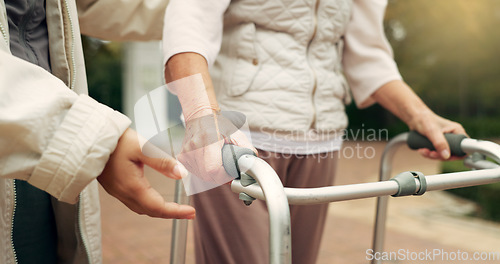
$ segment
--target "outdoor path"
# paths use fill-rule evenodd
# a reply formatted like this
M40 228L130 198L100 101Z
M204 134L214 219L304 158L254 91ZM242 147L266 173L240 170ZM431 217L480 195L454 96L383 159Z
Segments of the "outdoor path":
M383 263L500 263L500 224L467 217L468 213L475 208L474 204L453 197L445 192L440 191L427 193L420 197L390 198L385 251L398 254L398 260L387 261ZM150 263L169 263L170 249L171 220L162 220L136 215L101 189L103 256L105 264ZM375 213L375 198L368 199L331 203L319 257L318 264L338 263L343 264L367 264L368 251L371 247L373 221ZM344 148L356 151L356 147L368 157L353 155L348 151L344 152L338 170L336 185L377 181L380 157L386 143L376 142L346 142ZM404 147L396 155L394 172L413 170L420 171L427 175L439 172L439 162L427 160ZM159 190L167 200L173 200L174 181L153 173L149 177L153 186ZM472 260L459 261L457 255L472 257L475 252L486 254L490 252L496 253L496 261ZM192 229L190 228L186 260L186 264L194 264L194 249L192 237ZM439 253L436 257L422 261L404 260L402 259L420 253L422 257L426 252ZM449 259L456 257L454 261L444 261L446 253Z

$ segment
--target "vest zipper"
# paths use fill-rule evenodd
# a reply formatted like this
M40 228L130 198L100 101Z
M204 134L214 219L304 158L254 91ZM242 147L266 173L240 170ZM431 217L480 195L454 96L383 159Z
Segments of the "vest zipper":
M312 74L313 80L313 86L311 98L312 104L313 116L310 127L312 129L314 129L316 125L316 113L315 100L315 96L317 88L317 75L312 64L309 59L309 55L310 47L317 33L318 20L317 15L319 7L320 0L317 0L315 3L314 15L313 19L314 23L314 30L312 34L306 50L306 56L308 64Z
M17 197L16 190L16 185L15 180L12 180L13 186L13 206L11 223L11 245L13 253L14 263L16 263L17 264L18 262L16 251L14 245L14 220L16 208L16 201Z
M9 40L8 40L6 31L3 26L1 22L0 24L0 30L2 34L4 40L7 45L8 47L9 45Z
M75 85L76 79L76 66L74 53L75 45L75 36L73 26L73 20L72 20L68 2L68 0L64 0L65 8L69 23L71 35L71 45L70 58L72 67L71 71L70 82L69 87L73 90ZM83 210L81 207L82 200L82 196L80 193L79 198L78 211L77 218L79 231L87 258L89 263L92 263L89 250L88 243L82 229L82 218L81 214L82 214L81 210Z
M69 86L73 91L74 87L76 80L76 65L74 57L75 41L75 36L73 28L73 23L70 12L69 7L68 1L64 0L66 11L68 18L70 26L71 38L71 49L70 53L71 57L70 56L72 68L70 75L70 82Z

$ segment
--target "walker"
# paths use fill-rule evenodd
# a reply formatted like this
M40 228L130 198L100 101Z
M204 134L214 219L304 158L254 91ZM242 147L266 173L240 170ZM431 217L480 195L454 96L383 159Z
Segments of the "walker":
M494 183L500 181L500 149L500 145L488 141L484 141L468 138L462 135L446 134L445 136L450 146L451 154L457 156L470 155L464 159L465 165L475 170L469 171L425 176L419 172L403 172L391 179L392 160L398 148L406 143L411 149L427 148L432 149L432 145L430 141L415 131L398 135L387 144L382 157L380 171L380 181L376 182L344 185L315 188L284 188L279 178L273 169L264 161L255 156L250 150L231 145L225 145L223 149L223 161L226 171L237 179L232 181L231 186L232 191L239 194L239 198L248 206L255 199L265 200L269 211L270 232L269 237L270 254L269 259L269 264L291 264L291 234L289 204L302 205L326 203L374 197L378 196L373 241L373 252L383 252L386 218L388 202L388 195L395 197L414 195L421 195L428 191L442 190ZM183 264L185 260L185 254L187 231L187 220L174 220L173 227L170 264ZM179 203L187 203L188 199L183 193L182 185L179 180L176 185L175 201ZM373 259L372 264L378 264L382 261ZM487 156L497 163L486 160Z

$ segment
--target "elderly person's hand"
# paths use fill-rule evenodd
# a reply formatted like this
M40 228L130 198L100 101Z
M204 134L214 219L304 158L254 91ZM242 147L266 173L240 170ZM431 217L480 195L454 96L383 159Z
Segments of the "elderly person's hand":
M445 133L463 134L466 135L464 128L458 123L443 118L430 111L422 111L421 113L408 123L409 128L416 131L425 136L432 142L436 150L432 151L428 149L418 149L419 153L426 157L433 159L450 160L461 159L461 157L450 156L450 149L444 137Z
M207 190L227 183L234 179L234 178L227 174L223 166L222 159L222 148L224 144L232 144L252 149L256 153L257 153L244 134L239 130L242 124L235 120L229 120L237 114L244 119L244 115L233 112L225 112L225 114L221 114L210 111L203 111L186 121L186 130L181 153L176 157L187 169L191 173L188 185L186 185L186 190L188 194L192 194Z
M429 139L433 144L436 150L432 151L428 149L420 149L419 153L428 158L445 160L454 159L458 159L458 157L451 157L449 146L444 137L444 133L466 134L464 128L459 124L441 117L432 112L407 84L402 81L397 80L386 83L373 94L372 98L394 114L407 124L411 130L415 130Z
M181 105L186 127L186 131L181 152L177 156L178 160L184 165L191 174L183 181L188 195L208 190L229 182L234 179L227 174L222 165L222 148L225 143L232 144L252 149L256 154L257 152L240 129L245 121L245 117L241 114L233 112L225 112L226 116L220 113L205 59L198 54L182 53L172 57L166 65L165 74L165 80L170 81L167 85L168 90L178 96ZM184 65L183 61L189 62Z

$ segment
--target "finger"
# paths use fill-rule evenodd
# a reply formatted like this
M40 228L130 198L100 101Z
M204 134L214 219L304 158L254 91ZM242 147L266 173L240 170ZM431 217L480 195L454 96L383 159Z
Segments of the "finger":
M206 171L210 173L213 172L217 171L222 165L222 151L221 151L224 145L224 142L225 141L221 140L217 142L204 147L203 152L203 156L201 157L204 162L204 167Z
M199 156L197 156L197 162L198 166L203 169L198 171L201 173L197 176L201 178L205 181L217 184L219 184L220 180L219 171L223 170L222 165L222 154L221 150L223 145L223 140L209 145L203 148Z
M232 143L235 145L246 148L251 149L258 157L258 152L255 147L251 144L250 143L245 135L240 131L236 131L230 138Z
M140 214L145 214L152 217L163 218L168 219L172 218L181 219L193 219L195 216L195 210L193 207L186 205L181 205L174 203L170 202L166 202L160 194L156 190L152 188L148 188L136 196L134 203L140 206L137 210L141 211Z
M428 154L431 159L443 159L439 153L435 151L430 151Z
M424 149L419 149L418 152L423 156L430 159L437 159L442 160L441 156L435 151L432 151L428 149L422 148Z
M245 144L238 144L237 141L235 141L236 143L234 144L242 147L247 148L251 150L258 156L258 152L256 148L252 145L247 143Z
M443 133L439 130L432 130L432 132L428 133L426 135L433 145L436 150L437 153L439 153L437 156L441 156L442 158L446 160L450 158L450 151L449 146L445 138ZM436 156L436 154L430 153L431 157L432 157Z
M429 156L430 150L428 149L418 149L418 153L423 156L429 158L430 158L430 154Z
M468 136L468 135L463 127L459 124L458 123L456 127L455 125L455 127L451 129L450 133L458 134L462 134Z
M188 172L184 166L179 162L173 158L169 156L165 156L160 158L154 158L142 155L140 160L145 164L156 170L161 173L168 177L175 179L180 179L187 176Z
M212 180L206 172L204 165L203 149L198 149L193 151L188 152L184 152L178 155L178 159L185 167L189 171L191 178L189 178L189 182L193 183L195 180L197 183L202 182L211 182Z
M465 130L461 124L447 120L444 121L448 123L444 126L445 128L441 131L444 133L462 134L468 136Z

